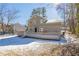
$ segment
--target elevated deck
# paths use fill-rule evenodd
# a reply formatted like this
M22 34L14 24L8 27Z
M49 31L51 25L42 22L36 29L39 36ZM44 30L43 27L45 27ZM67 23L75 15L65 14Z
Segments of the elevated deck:
M54 34L27 34L23 36L26 37L33 38L42 39L49 39L60 40L60 35Z

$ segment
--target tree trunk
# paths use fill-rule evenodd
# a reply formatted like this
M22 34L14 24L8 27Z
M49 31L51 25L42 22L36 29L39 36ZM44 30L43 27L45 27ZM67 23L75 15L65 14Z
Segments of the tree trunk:
M75 34L75 26L74 19L75 21L74 14L74 5L72 3L71 7L72 11L72 15L71 18L72 16L71 20L72 30L72 34Z
M2 24L1 22L2 33L3 31L4 33L4 27L3 18L1 17Z

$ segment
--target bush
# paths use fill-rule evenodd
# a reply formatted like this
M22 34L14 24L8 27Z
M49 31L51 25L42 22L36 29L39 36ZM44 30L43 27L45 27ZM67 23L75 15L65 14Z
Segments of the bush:
M57 56L55 55L62 56L79 56L79 44L68 44L66 45L60 46L56 48L52 51L53 54L51 55Z
M76 34L79 38L79 23L78 23L75 30L76 30Z

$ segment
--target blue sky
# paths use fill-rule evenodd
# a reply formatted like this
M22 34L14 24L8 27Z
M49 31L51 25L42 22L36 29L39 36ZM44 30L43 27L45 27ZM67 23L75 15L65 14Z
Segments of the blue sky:
M52 5L45 3L40 4L42 3L29 3L23 4L25 3L21 4L23 3L10 4L12 3L8 4L8 8L10 8L19 10L18 16L19 16L16 20L15 18L15 22L17 22L23 25L27 24L29 19L31 15L32 9L35 8L42 7L46 7L47 12L46 13L46 14L48 18L48 20L52 20L61 19L59 15L58 16L55 6L57 5L53 4Z

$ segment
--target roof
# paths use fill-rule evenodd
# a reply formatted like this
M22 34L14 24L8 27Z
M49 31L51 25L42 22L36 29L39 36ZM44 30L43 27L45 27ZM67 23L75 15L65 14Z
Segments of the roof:
M45 25L44 26L50 25L54 26L55 25L60 25L58 26L62 25L62 22L59 20L50 20L45 23L42 23L41 26Z
M54 20L48 20L47 23L51 23L58 22L63 22L60 20L56 20L52 19Z

